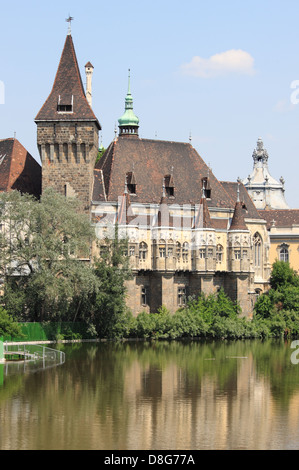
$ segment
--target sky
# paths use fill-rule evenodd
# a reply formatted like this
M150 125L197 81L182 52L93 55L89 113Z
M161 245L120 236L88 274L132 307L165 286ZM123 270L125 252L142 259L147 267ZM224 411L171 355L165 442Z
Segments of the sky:
M252 172L253 164L252 153L260 136L268 152L270 173L277 181L282 175L285 180L286 200L291 208L299 208L298 185L299 125L299 0L251 0L244 1L224 0L152 0L148 2L141 0L87 1L53 0L49 2L33 0L4 2L0 0L1 13L0 46L0 139L15 136L36 160L40 162L36 141L36 126L34 119L51 90L67 33L69 15L73 16L72 35L83 82L85 78L84 66L89 60L94 66L92 85L93 109L102 127L100 139L106 148L113 139L115 126L123 113L128 81L128 68L131 75L131 90L134 101L134 111L140 121L139 136L188 143L191 135L191 143L220 181L236 181L239 176L242 180Z

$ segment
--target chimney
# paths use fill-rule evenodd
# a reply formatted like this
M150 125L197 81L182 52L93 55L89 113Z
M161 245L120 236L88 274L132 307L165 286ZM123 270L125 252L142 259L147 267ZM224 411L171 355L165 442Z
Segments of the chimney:
M93 66L89 61L85 66L86 80L86 98L90 106L91 108L92 106L92 76L94 67Z

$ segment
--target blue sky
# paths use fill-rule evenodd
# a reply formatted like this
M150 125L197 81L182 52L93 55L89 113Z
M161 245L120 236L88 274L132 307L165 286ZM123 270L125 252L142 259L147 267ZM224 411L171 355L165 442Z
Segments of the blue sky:
M140 137L187 142L191 133L193 146L210 166L218 180L236 181L238 177L245 178L252 170L252 155L257 139L261 136L268 151L270 173L274 178L285 177L286 201L293 208L298 208L299 104L290 102L296 91L290 85L299 78L299 0L202 1L198 0L153 0L149 2L132 0L107 2L97 1L13 1L1 3L0 54L0 85L4 86L4 104L0 104L0 139L15 136L39 162L36 140L35 116L50 93L67 32L66 17L73 16L72 35L84 83L84 64L90 60L94 66L93 85L93 108L102 126L102 141L106 147L114 137L114 127L124 110L124 101L127 90L128 69L131 68L131 87L134 100L134 110L140 120Z

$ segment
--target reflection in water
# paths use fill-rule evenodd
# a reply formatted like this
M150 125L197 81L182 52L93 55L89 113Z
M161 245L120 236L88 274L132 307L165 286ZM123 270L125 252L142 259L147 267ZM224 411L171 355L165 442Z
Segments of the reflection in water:
M0 449L97 449L114 450L137 449L156 450L195 449L295 449L299 447L299 365L293 365L290 360L291 351L290 344L278 341L239 341L234 343L220 342L167 342L87 343L61 346L66 354L66 363L59 367L24 375L3 375L0 368L0 420L1 424Z

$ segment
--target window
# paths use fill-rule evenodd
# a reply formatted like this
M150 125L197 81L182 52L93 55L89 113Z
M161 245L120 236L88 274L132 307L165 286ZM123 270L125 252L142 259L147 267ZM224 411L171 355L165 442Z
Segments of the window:
M253 252L254 260L254 266L256 267L260 267L262 264L262 240L259 234L257 233L256 233L253 238L253 248L254 254Z
M159 249L159 254L160 258L165 258L166 256L166 244L164 240L160 240Z
M149 297L148 294L149 288L146 286L142 286L141 289L141 305L145 305L144 306L148 305L149 300L148 297Z
M216 261L217 263L221 263L223 259L223 246L220 244L218 244L216 248Z
M213 258L213 248L208 248L208 258Z
M235 260L240 260L241 258L241 250L239 249L235 249L234 252Z
M160 258L165 258L166 256L166 250L165 246L160 246L159 249L159 254Z
M177 259L180 259L181 255L181 246L180 242L176 242L176 255Z
M129 256L135 256L135 246L131 245L129 247Z
M58 104L57 109L58 112L72 112L72 105L66 105Z
M136 193L136 180L134 172L132 171L133 172L128 172L126 176L127 180L127 187L128 193L135 195Z
M168 257L172 257L173 255L173 248L172 247L168 247L167 252Z
M171 175L167 175L164 177L165 189L166 195L169 197L174 197L174 187L173 176Z
M281 261L288 262L289 260L289 253L288 246L286 245L282 245L279 252L279 260Z
M73 111L73 94L70 100L70 95L69 97L65 96L65 97L61 99L61 96L59 95L57 106L57 111L60 112L64 113L64 112L68 113L72 113ZM63 102L64 100L64 104Z
M206 199L210 199L211 197L211 189L210 182L208 177L204 177L203 179L202 177L202 188L204 195Z
M188 261L188 256L189 246L187 242L184 242L182 251L182 255L183 261Z
M178 306L184 306L186 303L186 287L178 287Z
M146 243L145 242L141 242L139 245L139 259L141 260L145 260L147 257L147 252L148 248Z
M201 248L200 250L199 248L199 257L200 259L204 259L205 257L206 252L205 248Z

